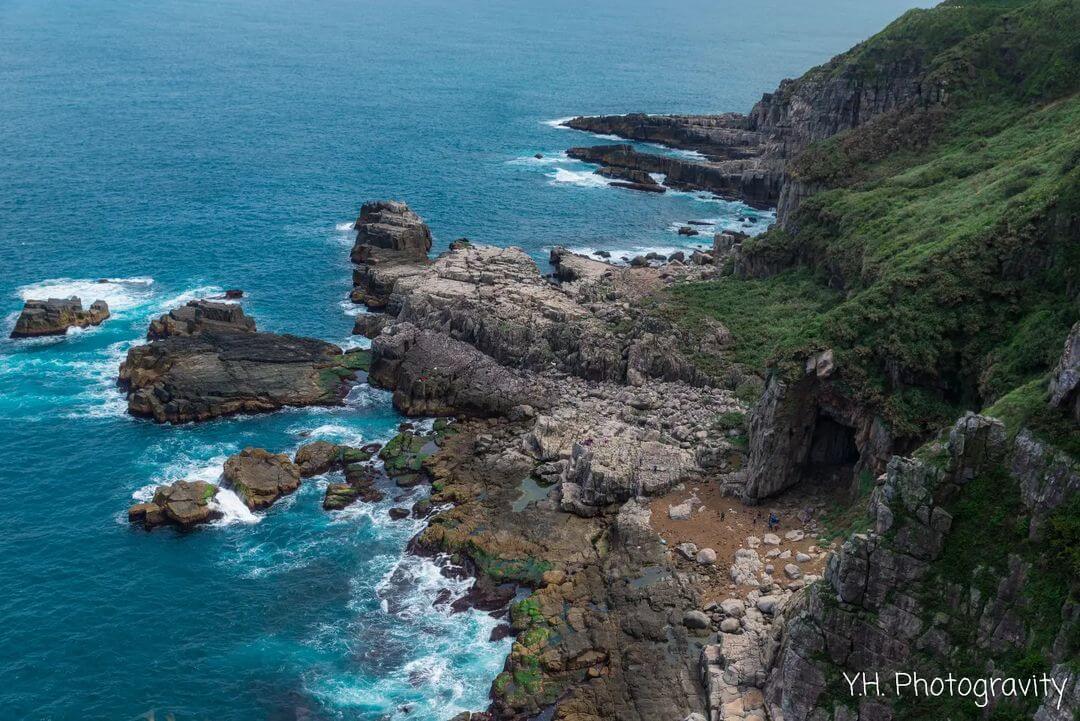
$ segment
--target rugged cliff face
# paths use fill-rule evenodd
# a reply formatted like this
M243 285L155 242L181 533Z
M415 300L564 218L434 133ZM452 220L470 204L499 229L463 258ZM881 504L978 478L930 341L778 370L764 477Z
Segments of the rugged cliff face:
M812 719L865 719L976 718L978 710L970 699L903 697L903 690L883 688L883 697L853 695L841 675L879 672L885 680L895 671L920 672L926 676L1026 676L1051 671L1064 681L1076 673L1063 665L1078 658L1080 569L1067 559L1076 546L1075 508L1080 475L1079 463L1023 428L1010 436L1001 420L970 414L957 422L946 438L923 449L912 458L894 458L879 481L870 503L873 531L852 535L830 561L824 583L811 587L801 601L788 608L781 649L766 685L766 695L773 717L793 721ZM1030 717L1042 698L998 699L1000 718ZM1048 699L1038 718L1056 718L1055 698Z

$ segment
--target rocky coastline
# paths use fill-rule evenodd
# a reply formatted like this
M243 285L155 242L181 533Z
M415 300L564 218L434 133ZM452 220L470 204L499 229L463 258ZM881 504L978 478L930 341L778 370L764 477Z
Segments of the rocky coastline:
M406 417L438 419L430 431L406 427L383 448L307 443L292 457L250 447L226 460L221 483L253 510L266 508L314 475L340 471L345 480L327 487L324 509L382 499L385 488L430 486L430 495L390 513L427 519L409 551L445 559L444 573L475 576L473 591L455 604L505 615L514 642L484 710L461 714L454 721L623 721L887 721L932 718L1006 718L1064 721L1075 712L1080 633L1079 497L1080 327L1073 312L1063 350L1024 371L1022 384L979 405L942 377L923 382L888 365L886 391L868 401L855 387L869 384L855 357L814 339L783 355L747 357L726 317L704 312L689 325L672 317L672 293L690 286L705 297L726 279L765 279L806 269L790 246L766 252L742 235L716 234L710 252L610 264L554 247L548 275L523 250L456 241L432 257L432 229L403 202L365 202L354 225L352 302L366 306L353 331L371 339L370 351L346 353L321 341L264 333L238 307L199 300L152 322L146 345L132 349L120 371L132 413L175 424L235 413L335 402L359 369ZM861 46L765 95L748 115L579 117L566 122L571 128L696 151L703 159L675 158L614 144L568 151L625 187L655 193L666 187L707 191L778 211L777 243L799 231L800 207L825 185L806 171L805 153L855 129L874 141L870 154L897 149L888 129L899 122L933 123L949 99L950 76L913 49L885 59ZM843 686L846 672L911 670L940 675L955 668L974 674L1051 672L1071 682L1065 713L1051 696L1017 708L996 697L991 711L854 696ZM217 485L181 480L128 510L132 523L186 529L215 519ZM886 411L896 397L917 409L970 407L937 433L901 425ZM824 284L831 300L851 287L830 267ZM904 293L923 280L903 277Z
M961 419L946 439L911 458L894 457L881 421L869 417L850 443L882 472L871 495L853 504L867 509L871 526L830 548L796 545L822 532L822 510L801 510L782 535L752 530L729 557L663 538L653 517L672 495L692 493L686 503L666 505L672 523L708 514L695 489L706 480L731 500L727 514L754 514L753 506L799 483L792 459L823 452L810 438L792 438L786 429L829 422L792 420L788 413L818 409L836 367L828 351L807 356L802 381L789 387L771 379L753 410L682 355L653 316L631 310L648 289L714 271L673 261L658 268L612 266L558 249L552 253L553 276L545 278L523 252L468 244L399 269L393 285L378 287L385 314L360 326L372 335L371 382L393 391L394 405L406 415L457 416L457 435L422 463L432 479L431 503L452 508L435 513L412 547L417 553L444 554L478 578L473 603L491 609L522 587L532 592L508 610L516 643L492 689L492 707L458 720L525 719L545 712L564 719L888 719L893 712L872 699L857 703L852 716L833 716L838 669L893 668L924 658L927 649L962 645L947 633L974 618L989 634L969 646L971 654L1025 648L1032 622L1007 611L1022 601L1014 581L1004 580L994 594L945 617L932 600L911 590L932 578L951 526L952 500L926 505L932 497L957 498L966 480L1002 467L1023 488L1032 530L1045 527L1080 485L1076 463L1021 433L1010 441L1000 421L974 414ZM1055 403L1071 410L1076 355L1073 331L1054 377ZM712 353L723 356L727 329L716 327ZM838 397L828 412L856 427ZM1016 557L1014 575L1036 574L1031 563ZM717 240L715 263L738 244ZM358 271L360 295L371 292Z

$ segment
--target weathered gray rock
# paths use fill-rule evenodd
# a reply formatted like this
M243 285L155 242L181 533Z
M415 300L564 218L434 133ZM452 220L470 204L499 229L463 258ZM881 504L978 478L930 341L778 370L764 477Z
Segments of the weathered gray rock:
M185 530L199 524L206 523L220 517L221 513L209 503L216 496L218 489L215 485L202 481L185 481L157 487L151 502L135 504L128 511L128 520L133 523L141 523L148 529L166 525L172 525Z
M1073 418L1080 424L1080 321L1072 327L1066 340L1063 352L1051 376L1050 387L1050 404L1055 407L1059 407L1071 410Z
M353 302L366 304L369 308L376 309L384 307L395 282L398 278L415 273L426 263L432 240L429 228L406 204L395 201L376 201L365 203L355 224L357 236L351 255L352 261L358 265L354 273Z
M206 331L254 332L257 328L254 319L246 315L242 307L238 304L198 300L192 300L185 305L173 310L150 322L146 339L153 340L163 339L172 336L190 336Z
M283 496L295 491L300 486L301 470L284 454L273 454L263 449L250 447L226 459L224 466L224 481L250 509L257 510L267 508Z
M365 367L368 357L365 351L343 354L339 347L314 339L268 333L206 330L191 336L175 335L130 349L120 368L120 384L127 389L129 412L134 415L151 417L158 422L184 423L244 412L266 412L286 406L329 405L340 403L357 369Z
M67 299L27 300L10 335L11 338L26 338L55 335L64 335L70 327L85 327L99 325L110 316L108 305L104 301L98 300L92 303L88 310L84 310L80 299L74 296Z

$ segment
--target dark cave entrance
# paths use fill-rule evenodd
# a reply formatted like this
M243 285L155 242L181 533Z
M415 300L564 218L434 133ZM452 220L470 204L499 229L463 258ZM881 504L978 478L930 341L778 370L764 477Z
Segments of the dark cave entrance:
M861 456L855 439L855 429L819 412L814 427L803 476L804 482L835 492L840 491L846 492L854 487L855 468Z

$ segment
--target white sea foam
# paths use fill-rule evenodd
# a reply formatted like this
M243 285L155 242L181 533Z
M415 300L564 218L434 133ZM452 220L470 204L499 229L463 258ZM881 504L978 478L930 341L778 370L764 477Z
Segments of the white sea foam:
M86 279L56 278L22 286L17 291L18 296L24 301L32 299L65 298L76 296L82 300L84 307L88 307L93 301L102 300L108 304L112 313L122 312L146 302L150 294L150 288L154 282L152 278L136 277L134 278L106 279L97 280Z
M339 232L347 233L351 232L355 230L355 220L351 220L349 221L335 224L335 230Z
M68 418L103 418L107 417L120 418L129 418L125 396L116 385L116 379L119 366L126 356L128 350L140 341L134 340L126 340L111 344L104 349L104 354L90 361L68 361L67 366L69 371L73 371L83 376L86 381L80 394L73 402L73 407L64 415Z
M551 179L549 183L553 185L562 184L570 184L582 187L605 187L611 184L609 180L596 174L590 170L582 171L569 170L564 168L556 168L554 173L547 176Z
M522 156L505 162L510 165L531 166L547 166L565 162L572 162L564 151L553 153L540 153L544 157L538 158L534 155Z
M210 501L209 505L223 514L221 518L214 521L212 525L224 526L236 523L253 524L260 522L264 516L254 514L232 490L225 488L219 488L218 494Z
M543 125L558 129L568 130L571 129L562 123L564 123L578 116L567 116L559 118L541 121Z
M364 435L360 430L340 424L330 423L324 423L311 428L308 424L299 424L289 427L288 431L295 435L302 435L304 443L322 440L344 445L359 446L368 442Z
M366 306L362 304L354 303L350 298L345 298L339 302L339 306L345 315L351 316L355 316L367 313L369 312Z
M168 298L157 301L154 306L158 312L165 313L192 300L204 299L213 296L220 296L224 293L224 289L220 286L214 285L207 285L190 289ZM220 302L238 303L239 301L221 298L216 298Z

